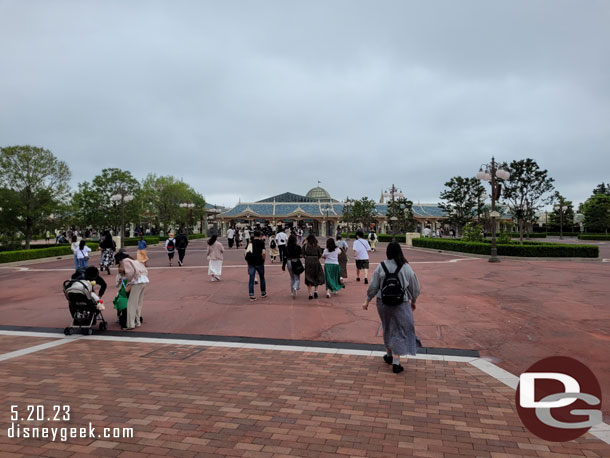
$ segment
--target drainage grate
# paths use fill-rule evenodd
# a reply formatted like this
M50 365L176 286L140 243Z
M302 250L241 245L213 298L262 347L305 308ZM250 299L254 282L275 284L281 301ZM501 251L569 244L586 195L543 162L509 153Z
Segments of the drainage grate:
M205 350L205 347L191 347L185 346L179 345L181 346L165 346L143 355L140 356L144 358L149 358L171 360L184 360L193 356Z

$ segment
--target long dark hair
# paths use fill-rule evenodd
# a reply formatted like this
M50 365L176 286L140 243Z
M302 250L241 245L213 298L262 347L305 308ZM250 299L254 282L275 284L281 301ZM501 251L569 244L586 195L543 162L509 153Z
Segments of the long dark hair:
M290 235L287 242L287 246L292 246L297 245L297 237L293 234L291 235Z
M319 245L317 239L314 234L309 234L306 240L307 244L314 247Z
M217 239L217 235L215 234L213 235L212 235L208 242L208 246L209 244L210 246L214 244L215 243Z
M83 239L82 238L79 244L79 250L82 250L86 245L86 241Z
M337 248L337 247L333 238L329 238L326 243L326 247L329 252L334 252Z
M400 244L396 242L390 242L387 247L386 251L386 255L387 259L396 261L397 267L401 267L403 265L408 263L407 259L405 258L401 248Z

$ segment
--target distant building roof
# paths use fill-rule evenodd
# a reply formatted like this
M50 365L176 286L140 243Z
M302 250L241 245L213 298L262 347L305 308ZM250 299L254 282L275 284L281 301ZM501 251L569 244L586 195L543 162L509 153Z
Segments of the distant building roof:
M332 200L332 199L329 193L324 189L318 186L313 188L307 192L306 197L311 199L324 201L328 201Z
M289 192L286 192L281 194L257 201L261 203L266 202L317 202L317 199L312 198L300 195Z

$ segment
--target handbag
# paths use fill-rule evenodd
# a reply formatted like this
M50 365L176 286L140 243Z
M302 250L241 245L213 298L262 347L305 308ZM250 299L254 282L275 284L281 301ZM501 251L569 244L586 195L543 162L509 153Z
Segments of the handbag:
M82 251L83 250L79 250L83 256L84 261L89 261L89 256L85 255L84 254Z
M304 272L305 269L300 259L295 260L297 261L291 261L291 268L293 272L295 275L299 275Z

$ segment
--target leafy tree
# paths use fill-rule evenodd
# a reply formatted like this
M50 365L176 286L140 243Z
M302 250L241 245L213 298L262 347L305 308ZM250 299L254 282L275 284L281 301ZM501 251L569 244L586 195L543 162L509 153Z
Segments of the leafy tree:
M593 191L593 194L601 194L610 195L610 184L607 185L603 182L597 186Z
M201 218L202 210L205 211L205 201L202 196L197 193L187 184L171 176L157 176L153 174L149 174L143 182L140 198L144 207L144 212L149 218L149 222L153 223L158 227L169 228L172 224L176 224L180 225L187 222L187 218L192 213L189 209L180 207L180 203L190 203L195 204L192 210L193 218L197 217Z
M474 219L480 217L484 207L484 201L483 197L485 190L477 178L465 178L457 175L444 184L447 189L440 193L440 198L446 202L440 202L439 207L443 209L448 215L447 222L457 228L457 233L459 234L463 226Z
M19 213L14 215L19 230L25 234L25 248L29 249L33 233L69 195L69 189L68 184L71 174L67 164L59 160L48 150L42 148L27 145L0 148L0 185L14 192L21 203L18 207Z
M373 220L376 212L376 205L374 201L367 198L368 197L364 197L359 200L355 200L353 204L351 219L356 222L361 224L362 227L368 228L370 224Z
M567 200L557 191L553 195L553 203L561 207L567 207L567 209L563 211L563 227L566 228L567 227L572 228L574 225L574 216L575 216L573 204L572 202ZM562 221L559 208L554 207L552 212L549 215L549 225L552 227L559 227Z
M121 202L111 200L112 196L122 193L136 197L132 201L125 204L125 223L139 222L141 202L137 197L140 189L140 185L130 172L115 168L102 169L102 174L96 176L91 183L85 182L78 185L78 192L74 195L73 200L76 211L77 219L81 227L93 226L101 229L110 228L118 228L121 223Z
M584 220L584 224L588 232L604 232L607 234L610 227L610 195L599 193L595 193L583 204Z
M392 227L392 230L398 233L403 233L414 230L416 223L412 208L413 202L404 197L388 201L388 208L386 216ZM393 216L397 218L396 221L392 220Z
M533 225L536 218L536 211L544 205L550 202L552 198L549 194L554 188L553 184L554 179L548 176L548 171L540 169L535 160L527 158L523 160L513 161L508 165L504 164L503 166L510 174L510 178L504 182L504 190L503 195L511 211L519 224L520 240L523 241L524 224Z

